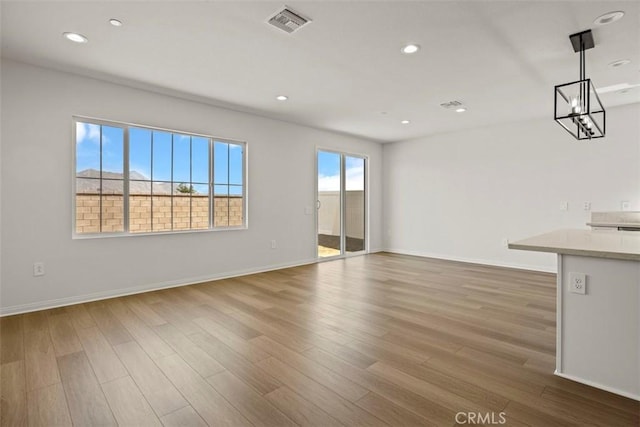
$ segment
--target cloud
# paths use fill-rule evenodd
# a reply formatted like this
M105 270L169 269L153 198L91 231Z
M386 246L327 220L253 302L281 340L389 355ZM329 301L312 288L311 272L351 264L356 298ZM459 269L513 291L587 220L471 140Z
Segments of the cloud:
M346 170L346 191L353 191L364 190L364 166L359 166L357 167L352 167ZM320 175L318 179L318 191L338 191L340 187L340 179L339 175L330 175L328 176Z
M77 144L81 144L85 141L98 142L100 141L100 129L99 125L91 124L87 123L77 122L76 125L76 140Z
M339 185L340 180L339 175L328 176L324 176L320 175L318 179L318 191L322 192L325 191L339 191Z

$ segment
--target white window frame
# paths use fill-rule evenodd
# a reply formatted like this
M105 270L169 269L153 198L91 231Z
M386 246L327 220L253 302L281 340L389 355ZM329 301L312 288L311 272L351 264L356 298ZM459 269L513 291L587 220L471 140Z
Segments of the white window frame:
M72 213L72 239L84 239L137 236L149 236L188 233L203 233L215 231L225 231L244 230L248 229L248 145L246 141L236 139L152 126L73 115L72 120ZM140 232L129 232L129 224L129 136L129 128L137 128L208 139L209 145L209 180L208 184L209 210L209 225L207 229L186 229ZM77 140L77 126L78 122L89 124L123 128L123 226L124 231L118 232L78 233L76 227L76 190L77 168L76 160ZM214 145L217 142L238 145L242 146L242 225L236 226L214 226L215 205L214 184Z

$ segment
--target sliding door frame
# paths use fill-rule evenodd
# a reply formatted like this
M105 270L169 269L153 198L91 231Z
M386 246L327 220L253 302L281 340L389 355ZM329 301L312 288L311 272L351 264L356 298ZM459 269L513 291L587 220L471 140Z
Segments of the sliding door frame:
M315 198L315 211L314 215L315 223L315 242L316 260L323 261L358 256L369 253L369 172L369 158L367 155L341 151L331 148L324 148L316 145L314 166ZM334 256L320 257L318 252L319 244L319 193L318 186L319 182L318 177L318 160L320 152L325 152L340 155L340 161L340 253ZM364 221L363 239L364 241L363 250L354 252L346 252L346 245L346 158L350 157L363 159L364 167L363 175Z

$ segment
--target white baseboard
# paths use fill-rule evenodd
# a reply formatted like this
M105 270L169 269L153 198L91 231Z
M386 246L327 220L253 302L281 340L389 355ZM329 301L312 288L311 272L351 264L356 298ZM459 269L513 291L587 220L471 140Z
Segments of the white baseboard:
M276 270L286 268L294 267L316 263L318 260L314 258L297 261L292 263L286 263L270 265L257 268L240 270L205 276L195 277L163 282L149 284L138 286L69 297L6 307L0 307L0 317L54 308L82 303L107 299L157 290L184 286L216 280L242 276Z
M596 388L600 389L619 395L638 401L640 401L640 395L618 389L614 387L607 386L588 380L578 377L561 373L556 370L554 373L557 376L587 385Z
M394 248L388 248L383 251L397 254L415 256L461 262L508 268L541 272L556 273L556 268L533 265L511 263L507 263L493 260L479 259L462 257L443 254L439 254L419 251L413 251Z
M242 276L281 269L317 263L319 259L313 258L295 262L270 265L258 268L239 270L217 274L149 284L128 288L124 288L82 295L6 307L0 307L0 317L77 304L158 290L184 286L210 281ZM489 260L472 259L445 255L388 248L384 249L377 248L369 251L369 253L389 252L398 254L416 256L463 262L527 270L555 273L555 269L547 269L535 266L500 263Z

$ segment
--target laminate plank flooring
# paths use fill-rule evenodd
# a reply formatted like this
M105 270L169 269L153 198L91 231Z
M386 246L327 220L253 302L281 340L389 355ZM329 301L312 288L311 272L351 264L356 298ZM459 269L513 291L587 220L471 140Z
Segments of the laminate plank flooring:
M131 378L127 376L104 384L102 384L102 388L111 409L119 425L126 426L162 426L159 420L148 403Z
M232 374L231 372L226 371L207 378L208 383L212 386L233 405L255 426L267 426L280 427L295 426L296 424L265 399L265 398Z
M4 364L24 359L23 321L23 316L11 316L0 318L0 332L1 336L0 345L0 363Z
M0 373L2 401L0 420L1 426L101 425L228 426L339 426L344 425L455 426L458 411L505 416L507 426L640 426L640 403L553 375L555 347L555 275L384 253L379 253L188 286L8 317L0 319Z
M58 357L77 352L82 351L82 347L78 338L76 332L69 315L65 313L62 313L48 316L50 333L56 356Z
M28 392L28 425L45 427L54 426L72 426L72 422L67 403L64 390L62 383L52 385ZM23 423L8 423L4 425L26 425Z
M240 426L249 424L248 420L209 384L178 355L174 354L160 359L156 361L160 368L170 380L175 384L178 389L191 405L208 424L219 426Z
M342 426L343 424L338 421L309 401L292 391L286 387L281 387L265 395L265 398L278 408L297 424L301 426Z
M114 349L111 347L102 333L97 327L82 328L77 330L79 337L81 343L97 378L100 383L108 382L128 375L128 373L115 353Z
M85 304L79 304L75 305L66 307L66 312L71 320L76 330L96 326L96 324L94 320L89 313Z
M178 391L175 385L169 381L159 368L136 342L127 342L114 347L116 352L139 388L155 412L160 416L166 415L188 405L187 401L183 397Z
M207 377L226 370L225 368L201 348L194 344L189 338L178 331L178 329L169 324L165 324L155 327L156 332L195 370L203 377Z
M33 390L60 382L60 377L53 345L47 322L48 312L37 312L24 315L24 342L26 386L27 391Z
M258 337L251 340L252 343L260 347L273 356L286 363L306 376L327 387L344 398L354 402L368 394L368 390L362 387L346 378L292 350L290 350L274 341L266 337Z
M207 424L190 405L163 416L161 419L162 423L165 427L206 427Z
M94 425L117 425L114 417L84 352L78 352L59 357L58 362L63 385L72 420L75 425L89 426Z
M27 420L26 416L27 398L25 381L24 364L23 360L19 360L0 365L0 398L1 402L0 409L0 425L25 425Z

